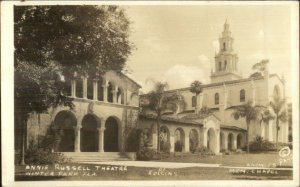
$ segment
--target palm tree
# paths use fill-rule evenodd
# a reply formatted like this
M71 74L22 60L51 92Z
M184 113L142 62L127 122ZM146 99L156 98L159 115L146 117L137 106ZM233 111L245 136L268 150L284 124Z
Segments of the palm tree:
M278 144L278 133L280 128L279 125L280 122L284 122L283 123L287 121L287 112L285 106L285 104L286 100L277 95L274 95L273 97L273 101L270 102L270 106L275 115L276 123L276 144Z
M232 112L233 117L237 120L240 118L245 118L247 126L247 134L246 138L247 146L247 151L249 154L249 131L250 125L252 121L257 121L258 119L258 117L261 112L261 106L253 106L253 105L252 101L248 101L246 104L238 106L236 106L233 113Z
M147 100L147 104L142 105L143 109L149 109L155 113L156 114L157 130L157 135L158 133L157 140L157 151L160 152L160 128L161 118L164 111L169 110L174 111L178 110L178 106L184 107L185 105L183 98L180 94L176 92L172 93L168 93L164 92L168 89L168 84L164 82L156 82L155 81L153 90L151 91L147 94L142 97L144 97L143 99Z
M268 124L270 120L273 120L275 118L271 113L269 109L265 109L261 112L260 125L262 128L262 123Z
M196 94L196 113L198 113L198 104L197 99L198 101L198 96L201 92L202 94L203 89L202 88L202 83L200 81L196 80L192 82L190 86L190 90L191 92Z

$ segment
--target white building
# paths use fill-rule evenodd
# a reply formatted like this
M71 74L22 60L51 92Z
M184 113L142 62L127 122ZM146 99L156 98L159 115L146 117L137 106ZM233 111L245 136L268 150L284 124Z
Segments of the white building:
M211 83L204 85L202 93L196 99L196 95L190 91L190 87L172 90L165 92L168 93L177 92L183 96L187 107L179 109L176 113L167 113L163 115L162 124L163 128L167 131L168 142L170 143L170 151L174 153L174 149L176 141L174 137L179 135L181 138L184 146L183 151L189 152L189 137L192 131L196 133L199 138L199 145L208 147L217 154L220 150L235 149L245 146L246 124L244 117L236 121L232 115L235 106L243 105L249 100L253 101L253 105L260 105L267 106L272 99L275 92L285 98L285 82L275 74L269 74L268 67L262 75L249 78L244 78L239 74L238 67L238 57L233 48L234 40L229 29L229 24L225 21L224 29L220 38L219 37L220 50L215 57L215 70L211 74ZM267 124L256 122L250 125L249 140L251 141L257 136L261 136L265 139L272 141L276 141L276 125L274 119ZM153 145L157 146L155 127L155 115L148 113L140 116L140 123L142 127L152 129L153 135ZM205 106L213 110L213 115L200 119L187 119L187 116L195 113L196 109L199 110ZM278 138L279 142L288 142L288 125L281 123Z

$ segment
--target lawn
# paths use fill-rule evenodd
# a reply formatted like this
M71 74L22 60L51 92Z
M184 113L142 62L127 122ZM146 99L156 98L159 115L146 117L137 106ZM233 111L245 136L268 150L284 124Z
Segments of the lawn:
M157 161L168 162L175 162L198 163L204 163L219 164L227 166L240 166L263 167L270 167L274 166L275 163L277 167L292 167L292 154L285 158L281 158L277 152L267 152L263 153L252 153L246 154L246 153L226 155L206 156L202 156L195 154L184 154L176 153L176 155L172 154L169 158L163 157L163 159Z
M277 163L280 158L277 153L262 153L260 154L244 154L224 155L201 157L198 155L179 155L168 158L163 158L163 159L153 163L153 168L141 167L134 167L130 166L126 167L122 166L110 166L98 164L83 164L75 163L61 164L62 168L57 168L53 165L48 165L48 168L40 170L27 168L24 166L16 166L16 175L15 179L18 181L39 180L223 180L246 179L251 179L260 180L271 179L292 180L292 171L280 171L276 174L233 174L227 166L242 166L265 167L273 163ZM172 169L159 167L159 162L178 162L201 163L207 163L222 164L223 166L217 168L207 167L198 167L180 168ZM39 173L34 176L29 176L30 171L31 173L38 172L48 172L48 176L43 176L43 174ZM51 175L50 171L54 171L53 177ZM291 163L285 163L285 167ZM68 169L64 166L69 166L69 171Z

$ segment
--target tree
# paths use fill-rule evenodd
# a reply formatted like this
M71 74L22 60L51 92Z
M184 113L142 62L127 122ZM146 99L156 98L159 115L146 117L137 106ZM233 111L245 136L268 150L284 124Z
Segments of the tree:
M274 113L276 121L276 144L278 144L278 133L280 128L279 126L280 122L284 122L283 123L287 121L287 111L285 105L286 100L278 95L274 95L273 97L273 101L271 101L269 105Z
M238 106L236 106L232 114L235 119L237 120L240 118L245 118L245 119L247 126L247 135L246 139L247 145L247 151L249 154L249 131L251 122L257 121L260 113L261 111L261 106L253 106L253 105L252 101L248 101L246 104Z
M271 113L270 110L266 109L265 109L261 112L260 121L260 126L262 126L262 123L269 124L269 121L274 119L274 117Z
M62 77L72 75L76 72L81 75L99 76L109 70L120 72L124 69L126 60L130 54L133 46L129 41L129 21L125 14L124 10L116 6L14 6L14 33L15 49L14 58L15 80L15 106L16 126L20 126L22 135L21 142L22 146L21 151L21 163L24 164L25 131L29 114L34 112L39 113L47 112L50 107L55 107L59 105L66 105L71 108L74 107L70 98L64 96L63 92L64 86Z
M175 111L178 110L178 106L180 107L184 107L185 105L182 95L178 93L165 93L165 92L168 88L168 84L163 82L156 82L155 81L153 90L148 93L148 94L144 95L144 99L148 100L147 101L147 104L143 105L143 109L149 108L152 111L156 114L157 134L158 132L157 141L157 151L160 152L160 130L161 118L164 111L169 110Z
M196 113L198 113L198 102L197 99L198 101L198 96L201 92L202 94L203 89L202 91L202 83L200 81L196 80L192 82L190 86L190 90L191 92L196 94Z

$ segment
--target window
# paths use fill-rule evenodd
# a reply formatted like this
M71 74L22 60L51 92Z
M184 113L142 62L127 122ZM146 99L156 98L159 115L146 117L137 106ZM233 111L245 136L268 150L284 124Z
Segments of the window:
M66 96L71 96L71 80L69 78L65 77L65 80L63 90L63 94Z
M215 105L218 105L219 103L219 93L216 93L215 96Z
M245 90L243 89L241 90L240 91L240 102L245 102Z
M193 96L192 99L192 107L196 107L197 101L197 100L196 96Z
M225 63L224 70L228 69L227 68L227 61L225 59Z
M219 69L218 67L219 71L222 70L221 62L219 62Z
M100 77L98 81L98 96L97 97L99 101L103 101L104 100L104 96L103 91L104 93L103 84L102 86L103 82L103 79Z
M107 101L112 103L113 101L113 86L109 81L107 89Z
M226 48L226 45L224 41L223 45L223 49L225 52Z
M281 97L280 90L279 86L277 85L274 87L273 94L275 97L279 97L280 98Z

